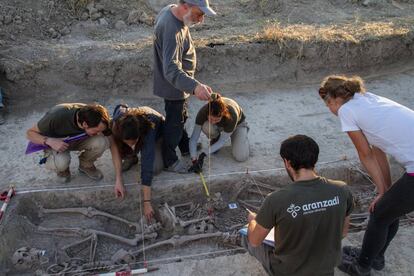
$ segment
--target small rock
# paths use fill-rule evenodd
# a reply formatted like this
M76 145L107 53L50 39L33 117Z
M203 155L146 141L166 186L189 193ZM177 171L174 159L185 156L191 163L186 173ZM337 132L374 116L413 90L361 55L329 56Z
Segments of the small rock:
M100 4L98 4L94 7L99 11L104 11L104 5Z
M122 30L126 28L127 26L125 22L121 20L117 21L115 25L115 29L120 30Z
M139 21L145 24L150 26L153 25L153 18L150 16L146 14L148 13L142 12L141 16Z
M102 14L100 12L96 12L98 13L91 14L90 18L92 18L90 19L94 21L102 17Z
M60 32L63 36L70 34L71 31L70 28L69 29L66 25Z
M127 20L128 24L135 24L139 22L140 12L141 11L136 10L132 10L129 14Z
M2 15L0 15L0 22L3 23L4 21L4 16Z
M6 15L4 18L4 24L7 25L11 23L12 21L12 17L10 15Z
M89 19L89 14L86 12L82 13L82 14L80 18L81 21L85 21Z
M89 13L91 16L92 18L92 15L98 13L98 10L96 8L92 7L93 8L88 9Z
M100 18L99 21L98 21L100 25L105 26L109 25L108 21L104 18Z
M17 21L21 21L22 20L21 16L17 16L19 15L15 16L14 20Z
M56 38L60 37L60 34L53 28L49 28L48 32L51 38Z
M153 18L145 13L137 10L134 10L130 12L127 20L128 24L132 24L143 23L149 25L153 25Z
M87 4L86 9L86 10L90 11L93 7L94 9L95 4L94 1L91 1L91 2Z
M372 1L370 0L364 0L362 3L362 5L366 7L371 5L372 3Z

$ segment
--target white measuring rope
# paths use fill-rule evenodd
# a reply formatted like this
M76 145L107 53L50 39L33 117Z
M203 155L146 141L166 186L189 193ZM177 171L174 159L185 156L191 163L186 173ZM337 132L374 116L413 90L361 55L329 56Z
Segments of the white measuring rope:
M140 217L141 225L141 229L142 243L143 257L144 263L146 260L145 249L145 245L144 232L143 215L142 210L144 202L142 202L142 196L141 196L143 189L142 191L142 187L140 187L139 194L139 199L140 205L139 203L140 209L140 213L141 219Z
M209 129L209 134L208 151L208 176L207 185L209 193L210 193L211 174L211 145L210 141L211 137L211 124L212 123L208 122ZM209 102L208 105L209 109L208 113L210 117L211 107L211 103ZM207 120L208 121L208 117Z
M87 186L87 184L83 184L86 186L66 187L60 187L37 189L33 189L18 191L17 189L16 194L26 194L42 192L65 191L70 191L91 189L104 188L113 188L114 184L97 185L93 186ZM183 180L196 180L200 177L184 177L179 179L157 179L152 182L155 183L163 183L167 182L178 183L182 183ZM237 175L246 174L246 171L234 171L234 172L214 174L210 174L208 175L214 178L217 177L233 175ZM283 171L285 170L284 166L283 168L279 168L256 170L249 170L249 174L252 174L268 172ZM345 160L342 158L340 159L331 161L321 162L320 161L319 165L323 165L341 162L348 162L351 160ZM132 183L127 183L123 186L132 186L138 183L134 182Z
M257 188L260 194L261 194L262 200L263 202L265 199L265 198L261 190L253 176L249 175L250 177L253 181L253 182Z

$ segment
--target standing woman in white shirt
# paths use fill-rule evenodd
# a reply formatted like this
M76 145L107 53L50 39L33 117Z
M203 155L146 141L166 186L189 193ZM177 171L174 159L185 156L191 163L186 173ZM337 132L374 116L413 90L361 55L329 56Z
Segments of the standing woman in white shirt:
M324 79L319 90L319 94L331 112L339 117L341 124L342 131L347 133L356 148L361 162L368 172L376 186L378 194L369 206L370 217L361 248L349 247L343 247L344 256L339 269L351 275L370 275L370 269L382 270L384 266L384 254L389 244L398 231L399 217L414 210L414 111L389 99L365 91L363 80L359 77L349 77L332 75ZM393 184L391 183L390 168L386 154L392 155L396 160L404 166L406 171L402 177Z

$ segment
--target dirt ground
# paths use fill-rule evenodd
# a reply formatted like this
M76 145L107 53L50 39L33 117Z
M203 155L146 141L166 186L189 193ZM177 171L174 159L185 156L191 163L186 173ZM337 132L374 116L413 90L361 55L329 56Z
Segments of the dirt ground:
M414 109L414 0L318 0L314 1L262 0L212 0L212 7L220 13L192 31L198 47L199 61L197 76L217 90L239 102L246 114L250 130L251 155L248 161L239 163L232 159L230 144L209 159L205 174L208 182L229 178L237 179L247 170L279 175L284 174L283 164L278 154L279 143L290 135L301 133L313 137L321 147L318 169L352 167L358 163L355 151L346 135L340 132L338 119L328 111L317 95L318 82L328 73L358 73L366 79L368 91L387 97ZM69 186L56 183L53 174L38 165L40 154L24 155L26 143L25 130L34 124L50 106L59 102L98 101L112 110L117 103L124 102L131 106L148 105L163 112L163 101L151 95L152 65L151 41L154 16L161 7L175 1L159 0L104 0L98 1L76 0L1 0L0 5L0 86L6 87L8 102L6 124L0 126L0 191L12 184L20 191L43 189L55 190L60 188L93 189L97 186L111 191L114 183L114 175L109 153L105 153L96 165L104 172L104 180L96 184L78 173L76 155L72 154L72 182ZM208 259L188 260L159 265L160 270L152 275L263 275L264 271L256 260L246 253ZM387 265L384 271L373 275L413 275L414 247L411 243L414 233L412 226L403 226L386 254ZM178 190L183 183L202 186L198 177L193 175L177 175L164 172L155 178L153 186L155 195ZM123 175L131 197L136 187L137 168ZM202 103L192 98L187 128L191 133L196 113ZM343 244L360 245L363 232L349 234ZM396 178L402 169L393 162L393 173ZM203 145L207 147L207 140L203 137ZM335 275L344 275L337 271Z
M245 110L250 129L249 135L251 147L251 156L247 162L239 163L232 159L229 144L211 159L205 173L207 181L211 180L224 179L224 175L235 173L234 179L241 177L248 167L251 172L258 170L267 170L270 175L283 174L282 163L277 153L281 141L290 135L304 133L315 138L321 147L319 166L320 171L331 165L352 166L357 163L355 151L347 137L340 132L338 119L330 114L317 95L314 85L288 90L275 88L267 91L260 91L260 97L257 97L257 90L246 93L229 93L228 95L238 101ZM40 166L36 165L40 158L38 154L23 156L26 141L24 135L24 130L31 126L47 109L31 112L24 116L10 116L6 125L0 127L1 137L16 137L12 139L1 139L0 147L5 154L0 155L0 161L3 165L0 176L2 189L11 183L15 184L18 191L47 188L53 195L53 190L59 188L68 188L93 189L97 185L106 190L111 190L114 183L114 173L108 152L98 161L98 167L104 171L105 179L98 183L93 183L77 172L77 155L72 155L73 160L71 167L73 178L70 186L56 183L53 175ZM221 275L262 275L263 271L255 259L245 254L219 257L213 259L195 260L185 260L181 263L173 263L157 266L161 269L154 275L164 275L168 272L172 275L211 275L217 273ZM367 86L369 91L386 96L399 102L403 102L409 107L414 108L411 88L414 84L414 67L402 72L368 77ZM414 269L410 258L414 253L414 247L406 241L412 240L412 227L408 226L402 228L392 245L387 256L389 260L385 271L374 275L409 275ZM190 175L184 176L164 172L155 178L153 186L155 198L164 191L171 191L184 185L201 185L198 177ZM138 173L134 170L125 174L125 182L128 183L129 197L133 196L136 187L135 178ZM344 243L360 244L363 232L350 234ZM195 112L201 104L192 100L188 128L192 129ZM150 100L140 102L161 109L161 101ZM108 106L113 107L116 102L107 102ZM138 102L128 102L135 106ZM394 172L400 171L396 165ZM348 160L341 161L345 155Z

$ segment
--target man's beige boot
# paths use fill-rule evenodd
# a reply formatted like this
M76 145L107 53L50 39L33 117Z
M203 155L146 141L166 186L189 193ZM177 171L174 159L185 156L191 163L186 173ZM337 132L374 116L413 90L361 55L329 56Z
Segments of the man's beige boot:
M93 165L90 167L85 167L85 166L80 164L79 167L79 171L85 174L90 178L94 180L100 180L104 177L103 176L102 172Z

